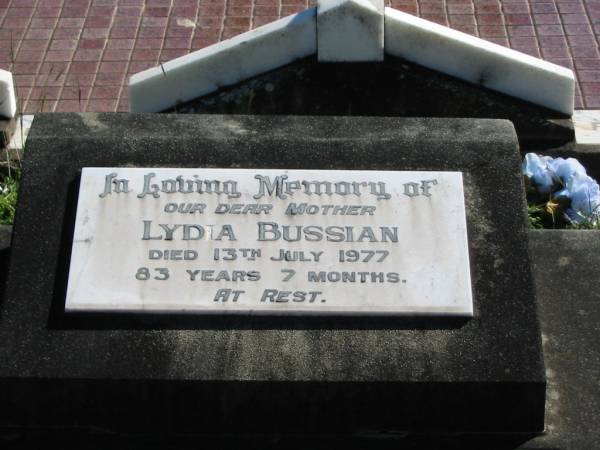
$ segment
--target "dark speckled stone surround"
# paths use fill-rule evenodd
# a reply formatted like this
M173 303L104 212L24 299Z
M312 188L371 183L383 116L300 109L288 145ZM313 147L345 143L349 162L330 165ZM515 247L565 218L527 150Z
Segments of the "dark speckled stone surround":
M106 114L53 114L36 116L28 141L21 194L13 238L13 251L6 293L0 312L0 429L43 429L100 430L109 433L188 433L204 435L319 435L362 436L375 434L491 432L510 433L537 433L543 429L545 381L530 265L520 161L514 128L509 121L494 120L327 117ZM64 314L64 296L80 170L85 166L287 168L296 169L455 170L464 172L475 316L471 320L385 318L231 317Z

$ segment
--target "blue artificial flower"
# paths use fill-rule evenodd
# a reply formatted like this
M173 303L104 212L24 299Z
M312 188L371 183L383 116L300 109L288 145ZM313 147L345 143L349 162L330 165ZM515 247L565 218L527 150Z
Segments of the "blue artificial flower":
M528 177L535 188L542 194L551 193L552 199L566 198L570 200L570 205L565 212L569 220L573 223L589 222L596 224L600 219L600 188L597 182L587 175L585 168L574 158L565 159L542 156L529 152L525 157L522 168L524 175Z
M575 176L581 176L585 177L587 175L586 170L577 159L571 158L565 159L558 157L548 162L548 168L562 181L563 185L567 185L571 179Z
M526 153L522 167L522 171L524 175L528 177L540 193L550 193L557 180L555 178L554 171L550 169L549 164L553 159L548 156L541 156L534 153Z
M585 169L583 174L573 174L567 183L565 191L568 191L568 195L571 200L570 208L568 208L566 212L570 220L575 223L579 223L589 221L596 223L600 217L600 188L597 182L593 179L585 174Z

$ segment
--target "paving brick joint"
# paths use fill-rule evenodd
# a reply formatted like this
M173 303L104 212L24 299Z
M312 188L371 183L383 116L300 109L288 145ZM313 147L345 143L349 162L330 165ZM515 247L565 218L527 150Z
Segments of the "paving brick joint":
M27 114L56 111L81 112L128 111L127 81L130 75L315 5L312 0L0 0L0 68L14 72L19 100L19 110ZM600 0L386 0L386 5L575 70L578 81L575 102L577 109L600 108Z

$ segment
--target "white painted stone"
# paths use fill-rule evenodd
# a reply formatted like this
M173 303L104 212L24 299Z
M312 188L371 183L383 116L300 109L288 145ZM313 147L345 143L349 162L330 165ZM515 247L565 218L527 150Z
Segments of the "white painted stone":
M576 110L573 115L573 119L577 144L582 145L589 145L600 146L600 110Z
M66 311L198 312L202 313L275 314L433 315L471 316L473 312L462 176L459 172L340 171L301 170L143 168L84 168L82 173L66 300ZM197 240L186 240L182 225L169 236L158 224L167 224L172 230L177 224L203 226L204 236L199 235L199 228L188 227L190 237L202 237ZM198 193L196 180L217 180L222 183L210 193ZM201 212L169 212L171 207L188 203L206 205ZM284 226L290 226L288 237L295 240L298 225L304 231L299 241L276 239ZM215 301L220 289L243 291L235 302L231 291L227 301ZM292 203L312 205L304 214L285 214ZM259 214L243 213L245 206L234 205L273 205ZM280 261L281 251L296 252L306 260ZM303 180L331 183L320 187L322 194L317 194L315 184L302 185ZM221 235L224 225L230 225L232 234ZM215 214L216 208L228 208L230 213ZM261 241L259 232L261 221L266 231ZM347 208L334 214L333 205ZM268 180L261 195L261 178ZM384 235L380 227L385 227L392 235ZM351 190L359 189L360 197ZM311 271L317 279L311 281Z
M575 79L571 70L513 50L390 8L385 8L385 52L389 54L447 74L569 115L573 114Z
M227 40L164 63L160 66L133 75L129 82L130 112L158 112L175 106L179 103L191 100L217 90L223 86L228 86L287 64L316 52L316 8L311 8L297 14L292 15Z
M14 117L16 113L16 98L12 73L8 71L0 69L0 116L9 119Z
M343 62L382 61L384 57L384 5L383 0L320 0L318 4L317 23L317 46L318 62Z

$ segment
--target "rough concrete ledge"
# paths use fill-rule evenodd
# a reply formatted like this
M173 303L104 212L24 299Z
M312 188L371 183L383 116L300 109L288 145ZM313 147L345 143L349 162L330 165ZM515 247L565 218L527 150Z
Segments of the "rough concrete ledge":
M576 139L578 145L585 147L591 146L600 147L600 110L576 110L573 115L573 121L575 125Z

